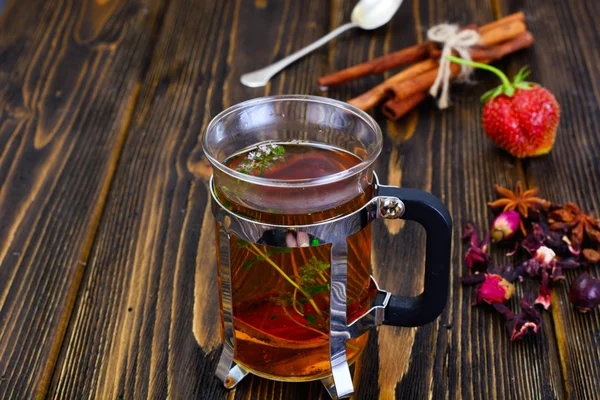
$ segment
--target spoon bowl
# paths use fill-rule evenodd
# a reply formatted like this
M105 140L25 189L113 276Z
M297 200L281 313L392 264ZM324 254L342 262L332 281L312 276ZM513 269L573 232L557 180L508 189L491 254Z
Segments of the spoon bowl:
M376 29L388 23L398 10L403 0L361 0L354 8L351 14L351 19L352 23L365 30L371 30Z

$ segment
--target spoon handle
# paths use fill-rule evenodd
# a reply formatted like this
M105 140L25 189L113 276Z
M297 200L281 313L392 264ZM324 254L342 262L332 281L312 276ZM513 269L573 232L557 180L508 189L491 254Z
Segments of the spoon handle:
M318 40L298 51L264 68L242 75L240 80L243 85L250 87L261 87L266 85L273 76L289 65L307 54L320 47L347 30L358 26L353 23L347 23L337 28Z

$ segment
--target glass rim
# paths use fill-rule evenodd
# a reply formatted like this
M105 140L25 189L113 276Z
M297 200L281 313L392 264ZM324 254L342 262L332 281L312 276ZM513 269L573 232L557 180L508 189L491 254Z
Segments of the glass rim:
M383 135L381 129L374 119L365 112L354 106L341 101L324 97L308 95L276 95L251 99L232 106L222 111L211 120L204 132L202 140L202 146L206 157L211 164L224 173L237 179L262 186L281 187L302 187L323 185L331 183L359 174L372 165L381 152L383 144ZM378 146L362 161L349 169L332 174L316 178L296 179L271 179L242 173L230 168L216 159L209 150L207 135L219 122L232 113L251 106L272 103L281 101L293 101L324 104L348 111L364 121L374 132Z

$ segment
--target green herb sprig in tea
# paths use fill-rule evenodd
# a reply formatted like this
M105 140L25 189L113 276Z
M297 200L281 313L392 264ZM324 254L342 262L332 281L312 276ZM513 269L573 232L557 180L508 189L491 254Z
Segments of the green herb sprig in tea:
M284 160L285 149L283 146L271 143L272 144L261 144L257 146L256 150L248 152L246 159L241 162L237 167L237 171L245 174L252 175L263 176L265 171L273 167L275 162L279 162Z

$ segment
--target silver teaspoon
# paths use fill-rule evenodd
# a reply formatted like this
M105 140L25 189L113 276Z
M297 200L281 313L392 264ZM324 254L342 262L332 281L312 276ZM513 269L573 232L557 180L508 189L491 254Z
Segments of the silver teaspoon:
M367 30L372 30L381 27L390 21L401 5L403 0L361 0L354 8L351 15L351 22L342 25L320 39L287 57L264 68L242 75L240 80L243 85L250 87L260 87L265 86L272 77L279 72L292 63L316 49L322 46L342 33L352 28L358 27Z

